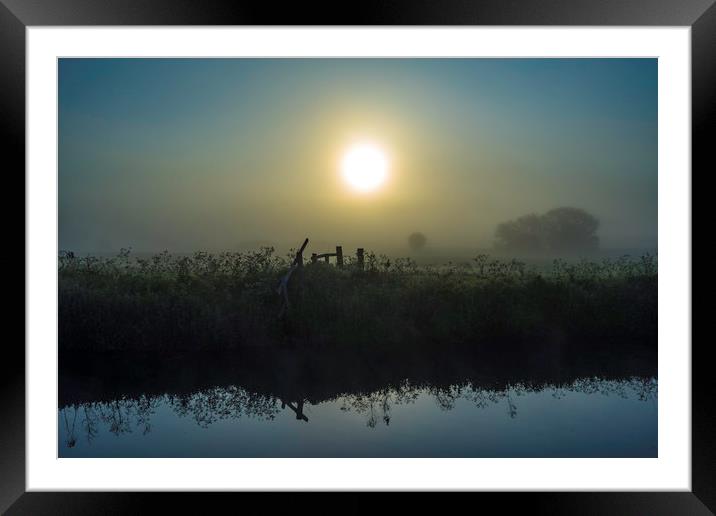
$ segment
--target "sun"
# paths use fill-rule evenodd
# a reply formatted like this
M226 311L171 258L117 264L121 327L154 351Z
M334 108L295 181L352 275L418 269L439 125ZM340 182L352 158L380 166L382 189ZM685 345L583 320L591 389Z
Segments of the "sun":
M375 190L385 183L388 174L389 162L387 156L384 151L374 144L366 143L355 144L348 148L343 156L341 163L341 171L343 179L347 182L350 187L359 192L367 193Z

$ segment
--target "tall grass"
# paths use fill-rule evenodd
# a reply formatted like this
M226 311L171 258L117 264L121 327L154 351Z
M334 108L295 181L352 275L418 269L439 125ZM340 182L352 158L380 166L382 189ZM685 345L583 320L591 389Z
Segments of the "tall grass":
M90 350L167 350L231 349L248 346L274 346L288 343L305 346L347 346L370 349L382 348L461 345L482 349L563 346L582 347L588 342L620 344L635 342L656 347L657 313L657 263L654 256L613 260L570 262L555 260L550 269L531 267L517 260L498 260L482 254L468 264L449 264L439 267L419 267L411 259L394 259L367 252L363 271L348 256L344 269L322 263L308 264L294 273L289 283L290 308L279 318L283 301L276 289L294 256L278 257L270 247L253 252L209 254L201 251L191 256L177 256L164 252L148 258L133 257L127 249L114 258L80 257L64 251L59 258L59 336L61 349Z

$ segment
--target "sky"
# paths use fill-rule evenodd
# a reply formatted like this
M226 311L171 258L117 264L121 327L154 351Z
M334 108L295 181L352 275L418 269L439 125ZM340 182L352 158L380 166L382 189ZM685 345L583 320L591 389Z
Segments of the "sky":
M585 209L599 219L602 248L651 248L657 245L657 59L59 59L59 249L93 253L114 252L125 246L139 252L243 249L268 244L281 248L296 247L307 237L321 245L359 246L379 250L407 250L407 236L416 230L424 233L431 249L490 248L497 223L564 205ZM341 169L347 151L365 142L380 150L388 166L385 182L369 193L357 190L346 182Z

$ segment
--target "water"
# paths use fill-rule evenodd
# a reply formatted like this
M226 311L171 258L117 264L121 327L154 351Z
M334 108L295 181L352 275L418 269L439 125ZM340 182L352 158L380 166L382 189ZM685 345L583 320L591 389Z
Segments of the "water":
M58 412L58 451L60 457L657 457L657 380L652 375L611 377L577 377L565 382L486 382L470 381L414 385L405 379L392 386L369 390L347 390L333 396L305 396L276 395L278 388L256 389L264 384L249 380L249 387L236 383L205 387L182 392L141 393L93 398L84 392L82 401L63 402Z

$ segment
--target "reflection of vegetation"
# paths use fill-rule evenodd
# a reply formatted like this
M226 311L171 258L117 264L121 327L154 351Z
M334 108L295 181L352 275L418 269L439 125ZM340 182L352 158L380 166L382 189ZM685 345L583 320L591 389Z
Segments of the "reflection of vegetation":
M453 409L455 405L455 401L461 397L463 390L458 386L451 386L447 388L434 388L430 389L430 393L432 394L440 409L444 411L448 411Z
M323 263L309 264L290 280L291 311L286 321L278 325L277 317L281 302L275 291L289 264L269 248L251 253L196 254L190 257L163 253L148 259L132 258L126 250L116 258L77 257L68 252L59 256L59 340L62 350L152 350L223 349L288 341L337 346L411 348L424 344L506 345L511 342L530 341L535 347L555 338L582 348L587 340L628 340L656 346L657 312L657 267L655 257L611 261L570 263L557 260L550 270L534 269L519 261L500 261L481 254L471 264L421 268L409 259L390 259L370 253L365 254L365 270L359 270L348 256L344 270Z
M513 401L512 400L510 394L510 387L509 385L505 392L505 396L507 401L508 409L508 413L510 417L510 418L514 419L516 417L517 413L517 408Z
M135 399L126 398L104 402L94 402L72 406L75 416L81 409L82 415L82 425L87 441L91 442L98 434L100 425L106 426L109 432L115 435L119 435L132 432L133 427L140 429L144 435L151 431L150 419L155 409L161 402L161 398L150 398L145 395ZM67 407L62 411L66 413L71 407Z
M469 383L444 387L418 387L405 383L395 388L383 389L367 394L357 394L345 395L340 398L342 411L352 411L367 416L366 426L375 429L381 417L386 426L390 423L392 406L414 403L422 395L431 396L442 411L454 410L457 400L465 400L476 407L483 409L491 405L495 405L505 400L508 406L508 415L512 418L517 417L517 404L513 398L548 390L557 398L562 398L569 393L616 395L625 398L632 396L641 401L656 400L657 392L657 382L655 378L645 378L635 377L625 380L606 380L594 377L576 380L568 384L551 384L533 385L521 383L509 385L502 390L479 387Z
M67 411L63 411L63 415L64 419L66 435L66 443L68 448L74 447L76 443L75 428L75 424L77 416L77 410L75 409L72 415L72 422L71 427L68 422Z
M391 409L392 405L400 405L414 403L420 394L420 390L406 383L396 388L383 388L367 394L363 393L345 395L340 398L342 411L348 412L352 411L361 414L367 414L367 420L366 425L370 428L375 428L381 419L386 426L389 426L391 419Z
M216 387L188 395L168 396L168 404L179 416L191 416L199 426L206 427L219 420L230 419L237 419L243 416L267 420L272 420L279 411L276 398L269 396L249 392L234 386L224 388Z
M73 447L76 443L74 422L81 413L86 441L90 444L98 434L101 426L116 436L140 429L144 435L151 431L151 417L159 406L165 406L181 417L190 417L201 427L205 428L220 420L233 420L245 417L271 421L288 405L275 396L250 392L235 386L223 388L217 387L185 395L164 395L151 398L146 396L68 406L60 410L65 424L65 442L67 447ZM340 402L340 411L358 413L366 417L366 426L374 430L381 421L386 426L390 425L393 406L413 404L422 396L432 397L440 409L446 411L453 410L460 399L480 409L507 401L509 418L517 417L517 398L526 394L544 391L559 393L558 398L574 393L612 395L644 401L657 399L657 379L635 377L624 380L606 380L594 377L575 380L568 384L554 384L532 385L521 383L509 385L502 389L481 387L468 383L439 387L421 387L405 382L397 387L380 389L369 393L346 394L335 400Z
M82 425L87 442L91 443L98 433L100 426L104 425L111 434L118 435L130 433L135 429L140 429L144 435L151 431L151 418L158 406L168 406L178 415L184 417L192 417L199 426L206 427L221 419L236 419L242 416L272 420L279 411L275 398L248 392L242 389L232 386L225 388L217 387L186 395L166 395L153 397L143 396L136 398L125 398L104 402L83 403L65 407L61 411L66 423L69 416L76 420L78 412L83 415ZM71 427L66 424L66 435L74 436L74 425Z

